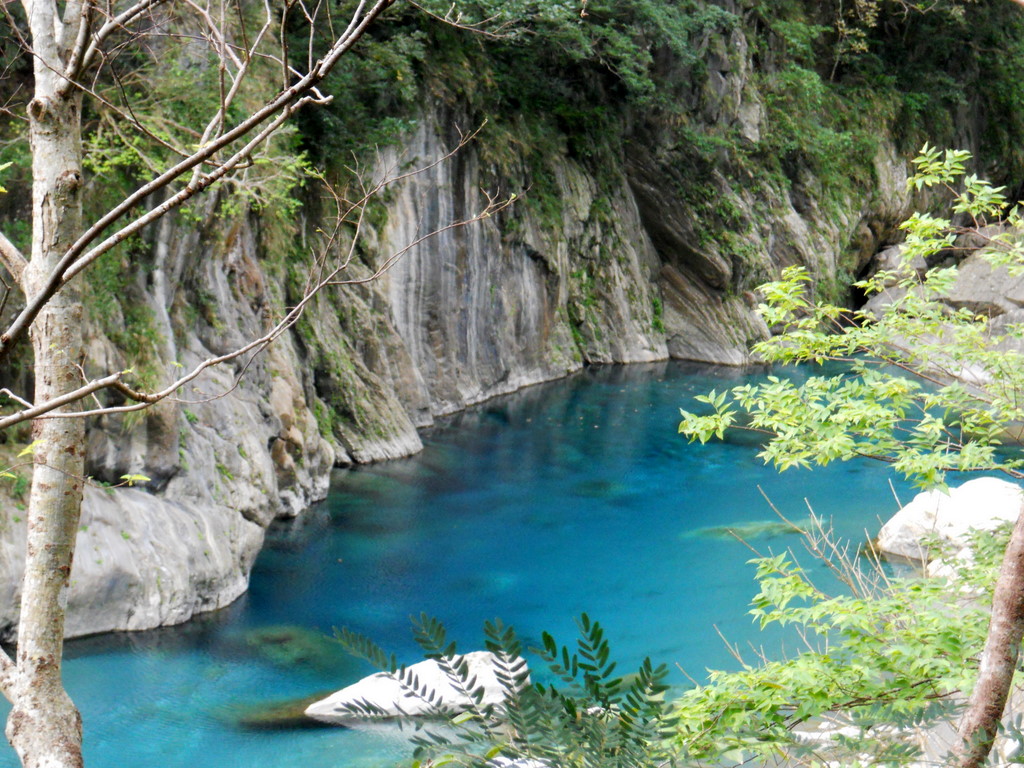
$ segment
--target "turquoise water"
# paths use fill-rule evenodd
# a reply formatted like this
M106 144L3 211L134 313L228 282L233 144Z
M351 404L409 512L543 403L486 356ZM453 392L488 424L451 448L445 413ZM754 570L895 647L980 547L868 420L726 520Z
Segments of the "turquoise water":
M605 625L614 653L625 664L636 664L645 654L702 679L707 668L736 667L715 629L740 646L763 643L772 655L787 652L784 637L759 638L745 611L754 591L751 550L715 527L776 521L759 488L793 521L807 518L806 498L818 515L831 518L838 534L859 541L896 509L887 467L865 461L779 475L756 459L756 446L747 438L704 446L688 444L676 434L679 407L695 394L743 381L739 371L675 362L655 365L593 368L565 381L537 386L458 415L425 434L426 451L411 459L337 473L330 498L297 525L276 529L257 563L250 592L232 607L179 628L82 640L70 643L66 685L84 714L86 761L90 767L352 768L398 764L406 753L402 736L389 729L354 731L335 728L253 730L238 723L250 707L342 687L369 671L344 657L327 638L333 627L346 626L369 635L407 661L416 661L408 616L424 611L444 620L464 651L482 646L482 621L500 616L528 641L547 629L565 643L574 637L573 617L585 610ZM799 538L773 527L748 542L763 553L799 546ZM9 747L0 756L0 767L17 765ZM682 672L674 672L673 683L686 684ZM896 484L904 502L913 494Z

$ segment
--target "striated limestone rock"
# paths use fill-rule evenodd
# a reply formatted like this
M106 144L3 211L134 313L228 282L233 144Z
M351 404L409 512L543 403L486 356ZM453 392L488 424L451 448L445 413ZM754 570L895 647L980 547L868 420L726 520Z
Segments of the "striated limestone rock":
M416 402L417 424L525 386L566 375L588 362L637 362L666 358L665 342L653 328L657 261L640 226L634 203L624 186L614 200L599 200L598 184L578 166L563 158L552 158L552 171L560 193L558 219L541 222L525 201L503 213L471 227L449 229L409 252L389 269L380 283L397 333L408 353L415 389L404 396ZM481 204L478 190L487 183L475 152L467 149L457 165L441 164L405 181L394 192L387 221L378 232L376 259L381 260L421 235L472 215ZM443 153L441 116L432 114L423 120L404 151L415 158L432 157ZM385 156L383 166L400 164L399 155ZM527 189L528 179L514 184Z
M68 637L121 629L143 629L185 621L195 613L225 606L244 592L267 525L276 518L294 516L325 495L336 452L322 436L308 402L301 352L287 336L249 363L245 371L234 365L214 369L179 393L181 402L166 401L136 416L106 416L89 424L86 473L100 483L118 485L123 474L143 474L152 480L138 488L87 489L71 582L67 623ZM200 243L198 234L165 222L154 236L152 270L146 275L148 286L132 285L123 301L143 303L152 318L153 374L164 380L261 332L266 285L254 259L255 239L245 222L211 243ZM17 622L21 572L24 559L24 527L13 515L0 530L0 638L13 639ZM128 368L128 360L103 334L93 327L86 369L90 373ZM194 297L201 284L207 304L191 325L173 317L185 296Z
M668 350L672 357L676 358L732 365L741 365L750 361L749 349L751 344L768 336L768 330L761 318L754 314L746 301L732 297L724 297L686 276L670 265L665 265L661 272L665 307L664 324L668 338Z
M199 507L173 503L132 488L110 493L90 487L86 494L69 591L67 635L75 636L107 631L143 629L184 622L196 613L223 607L241 595L247 587L249 571L263 540L263 529L234 511L220 506ZM21 593L18 580L2 580L2 606L16 605ZM24 564L24 548L6 546L3 566L17 572ZM14 631L14 617L6 611L0 625L8 637ZM24 535L24 524L11 527Z

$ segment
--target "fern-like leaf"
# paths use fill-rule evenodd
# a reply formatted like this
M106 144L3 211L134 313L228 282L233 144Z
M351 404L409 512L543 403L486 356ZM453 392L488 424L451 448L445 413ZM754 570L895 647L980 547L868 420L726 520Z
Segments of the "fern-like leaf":
M397 660L394 654L388 655L373 641L364 635L345 628L334 630L335 638L350 655L368 662L378 670L393 673L398 669Z

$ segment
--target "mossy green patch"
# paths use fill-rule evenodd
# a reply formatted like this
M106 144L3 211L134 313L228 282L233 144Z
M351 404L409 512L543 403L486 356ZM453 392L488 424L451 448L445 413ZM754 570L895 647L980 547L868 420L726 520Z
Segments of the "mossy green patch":
M793 522L786 520L760 520L739 522L727 525L706 527L688 531L683 534L683 538L709 538L738 540L748 542L757 539L769 539L787 535L802 535L813 526L813 520L808 518L803 520Z
M335 726L317 721L305 715L305 709L310 705L332 694L335 691L323 691L312 695L288 700L241 704L229 707L222 711L221 716L241 729L261 731L331 727Z

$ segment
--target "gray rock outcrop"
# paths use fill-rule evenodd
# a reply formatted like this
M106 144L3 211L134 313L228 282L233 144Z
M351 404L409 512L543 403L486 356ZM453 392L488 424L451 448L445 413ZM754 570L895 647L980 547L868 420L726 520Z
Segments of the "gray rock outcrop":
M323 436L307 401L308 377L293 339L286 337L248 365L243 377L239 366L217 367L179 393L178 402L164 402L141 414L105 416L89 425L86 470L93 482L86 492L71 579L66 630L69 637L107 631L144 629L187 621L193 614L226 606L244 592L267 526L277 517L293 517L326 494L330 470L339 456ZM154 235L152 271L127 288L126 302L142 302L152 323L146 330L155 341L154 368L164 380L259 333L262 310L268 300L266 282L256 262L255 233L246 221L212 243L165 223ZM0 526L0 639L12 639L16 632L25 531L21 515L8 514ZM86 366L90 373L128 368L123 352L94 326ZM182 295L191 295L202 286L206 312L187 325L172 317L181 307ZM151 481L134 488L119 487L123 475L146 475Z
M919 256L908 266L919 277L923 277L930 266L957 264L956 278L947 294L937 300L952 309L965 309L994 321L997 328L1009 322L1020 322L1024 299L1024 276L1011 274L1007 268L994 266L984 257L987 251L998 246L998 239L1010 237L1019 238L1020 234L1002 225L989 225L959 236L952 248L941 252L928 262ZM903 266L902 245L892 245L883 249L873 256L870 267L871 271L899 271ZM883 312L893 299L902 295L904 291L894 286L886 291L870 298L864 308L876 314Z

